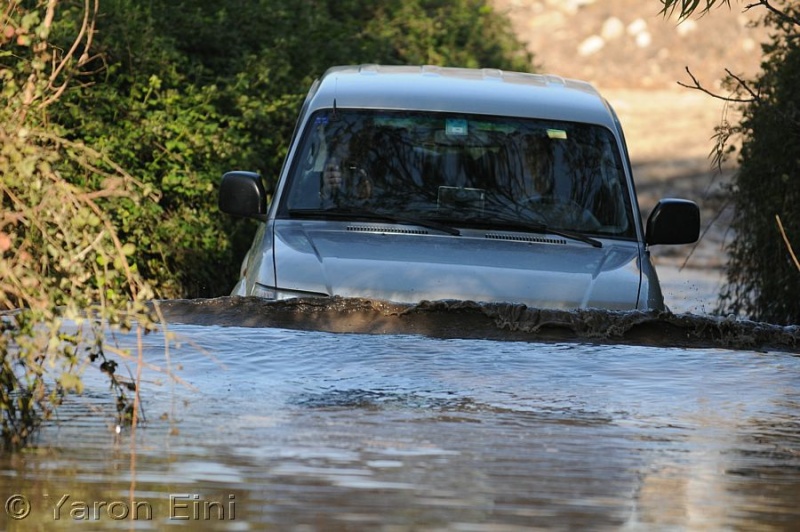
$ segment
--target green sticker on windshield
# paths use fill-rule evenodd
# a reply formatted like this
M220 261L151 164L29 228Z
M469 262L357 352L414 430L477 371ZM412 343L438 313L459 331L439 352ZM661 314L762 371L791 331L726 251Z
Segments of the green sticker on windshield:
M554 139L559 139L566 140L567 138L567 133L565 130L553 129L547 129L547 134L549 138Z
M467 120L463 119L446 119L446 134L449 136L464 136L468 134L468 125Z

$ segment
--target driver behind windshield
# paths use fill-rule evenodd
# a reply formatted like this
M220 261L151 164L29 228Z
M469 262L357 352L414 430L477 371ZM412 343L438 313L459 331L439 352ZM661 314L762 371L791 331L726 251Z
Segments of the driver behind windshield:
M327 158L323 167L320 196L324 204L340 206L341 205L363 202L371 198L373 187L372 182L363 169L357 166L349 160L347 144L340 144L331 151Z
M289 197L289 209L328 209L333 207L356 206L366 203L373 197L373 183L364 170L349 155L348 145L341 140L337 143L323 141L309 158L309 165L301 174L293 185Z

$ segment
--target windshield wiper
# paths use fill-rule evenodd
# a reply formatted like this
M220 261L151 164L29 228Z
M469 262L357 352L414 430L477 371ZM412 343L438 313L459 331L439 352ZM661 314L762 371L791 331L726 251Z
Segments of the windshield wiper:
M597 248L602 248L603 246L602 242L577 231L566 230L550 228L543 224L542 232L573 239L584 242Z
M533 222L527 222L513 219L503 218L487 218L480 221L494 228L503 227L513 230L522 230L540 234L551 234L580 241L598 248L602 248L602 242L579 232L569 230L550 228L546 224Z
M335 207L327 209L289 209L289 215L294 216L325 217L348 218L375 220L406 225L415 225L432 229L447 233L456 236L461 236L461 231L448 225L425 219L400 216L394 214L384 213L360 209L343 207Z

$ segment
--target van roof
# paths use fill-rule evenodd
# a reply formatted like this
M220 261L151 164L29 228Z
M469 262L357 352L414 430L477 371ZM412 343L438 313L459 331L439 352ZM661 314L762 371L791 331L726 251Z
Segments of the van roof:
M336 106L342 108L420 110L550 119L600 124L616 132L615 116L608 103L591 84L583 81L562 78L557 76L504 71L495 69L476 69L430 66L351 65L333 67L327 70L310 96L309 111Z

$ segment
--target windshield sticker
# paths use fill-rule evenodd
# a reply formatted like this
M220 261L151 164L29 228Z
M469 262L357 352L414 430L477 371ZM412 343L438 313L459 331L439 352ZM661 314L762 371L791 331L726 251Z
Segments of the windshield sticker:
M550 139L556 139L567 140L567 133L565 130L555 129L547 129L547 134Z
M466 136L468 133L468 125L466 120L462 119L446 119L446 134L449 136Z

